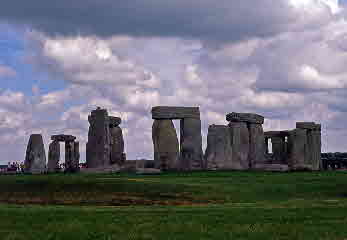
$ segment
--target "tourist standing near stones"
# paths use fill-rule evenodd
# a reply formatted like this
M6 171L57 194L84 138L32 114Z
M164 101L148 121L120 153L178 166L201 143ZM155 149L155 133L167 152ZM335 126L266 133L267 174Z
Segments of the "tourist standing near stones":
M40 134L32 134L29 139L29 141L27 147L25 160L24 165L24 172L27 173L31 173L35 174L44 173L46 170L46 156L42 135Z

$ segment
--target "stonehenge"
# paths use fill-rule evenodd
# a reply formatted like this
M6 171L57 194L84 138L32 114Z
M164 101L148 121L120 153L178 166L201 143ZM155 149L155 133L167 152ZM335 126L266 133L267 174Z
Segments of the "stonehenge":
M203 154L200 112L199 107L185 107L157 106L152 108L152 137L154 152L154 160L152 166L159 171L229 170L257 170L280 171L293 171L306 170L315 171L324 169L321 157L321 125L314 122L296 122L296 129L288 130L263 132L264 116L252 113L239 113L233 112L226 115L227 125L209 125L206 150ZM125 171L131 166L142 169L146 168L139 164L129 164L133 161L126 161L123 131L120 125L123 119L113 116L109 116L108 111L99 107L90 113L88 117L89 126L88 135L88 140L86 144L86 172L114 172ZM60 142L65 142L65 172L79 172L80 148L75 136L62 134L50 136L52 141L49 146L47 172L59 172L60 148ZM26 153L25 164L25 172L34 173L42 173L46 171L46 157L42 137L39 133L30 136ZM173 120L180 120L179 139L177 135Z
M60 142L64 142L65 144L65 172L73 173L79 171L79 162L80 158L79 147L79 142L75 142L76 138L75 136L62 134L60 135L55 135L51 136L51 140L54 141L49 145L48 162L48 172L55 172L59 171L60 151Z
M42 135L40 134L32 134L29 139L29 141L27 147L25 159L24 164L24 172L29 173L37 174L44 173L46 170L46 156Z
M109 116L106 109L101 109L99 106L97 109L92 111L90 115L88 116L88 120L90 125L88 133L88 141L86 145L86 163L88 168L109 168L114 165L121 165L125 162L126 156L124 152L124 142L122 130L119 126L121 123L121 119L117 117Z
M198 107L180 107L158 106L152 108L152 117L154 120L153 129L154 160L156 163L156 167L157 167L163 170L169 169L184 170L196 170L203 169L204 164L203 162L202 141L201 128L200 111ZM178 142L177 135L173 133L174 129L172 120L180 120L180 145L178 146Z

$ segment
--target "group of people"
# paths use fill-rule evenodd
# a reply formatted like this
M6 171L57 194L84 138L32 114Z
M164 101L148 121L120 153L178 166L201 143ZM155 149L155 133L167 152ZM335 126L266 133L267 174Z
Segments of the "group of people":
M24 172L24 164L22 161L21 163L15 162L8 162L7 168L7 172L18 172L16 173Z

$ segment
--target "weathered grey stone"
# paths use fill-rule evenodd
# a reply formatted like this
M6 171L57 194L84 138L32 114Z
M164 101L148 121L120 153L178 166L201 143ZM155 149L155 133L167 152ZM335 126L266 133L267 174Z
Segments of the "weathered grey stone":
M268 132L264 132L264 137L269 138L277 137L282 138L289 136L289 131L266 131Z
M110 127L110 147L111 155L110 160L111 164L115 164L122 165L126 159L125 160L124 147L124 142L122 130L119 126L117 126L114 125Z
M261 124L248 124L249 135L250 139L249 146L250 147L249 154L249 161L248 159L251 168L257 163L265 163L266 161L265 157L264 140L264 134L263 129Z
M283 137L272 137L271 140L272 144L272 148L274 163L281 164L285 164L286 162L286 157L285 142L285 138Z
M24 164L25 168L24 171L28 173L44 173L46 170L46 156L42 135L40 134L34 134L30 136L29 141L27 147L25 160Z
M175 128L171 120L154 120L152 128L152 136L154 147L154 157L155 167L159 169L166 170L171 170L179 168L178 167L179 151L179 145L177 136Z
M253 169L258 170L266 171L281 172L288 172L290 170L288 166L289 165L283 164L262 164L258 163L254 165Z
M207 143L207 147L204 158L205 158L205 163L206 169L212 170L223 169L234 169L232 158L232 154L233 154L232 150L230 130L228 126L220 125L211 125L208 130Z
M152 118L155 119L159 120L168 119L174 119L193 118L200 119L200 112L198 107L180 107L162 106L152 107Z
M65 142L65 172L75 172L75 168L74 163L75 165L74 156L74 142Z
M48 162L48 172L58 172L60 168L59 169L60 153L60 145L59 141L54 141L49 145Z
M55 135L51 136L51 140L53 141L64 142L72 142L76 140L76 137L71 135L66 135L62 134L60 135Z
M117 117L110 116L109 119L110 128L111 127L118 127L121 123L122 122L121 118Z
M296 124L296 128L304 129L313 130L320 130L321 126L320 124L317 124L313 122L297 122Z
M307 144L307 130L305 129L300 129L298 128L291 131L290 132L288 139L288 163L289 167L293 170L298 170L307 165L305 160Z
M247 127L247 123L243 122L230 122L228 126L230 127L231 140L232 146L233 155L232 156L233 164L233 168L236 169L242 170L249 169L250 166L249 161L250 139L249 131Z
M251 113L239 113L233 112L228 114L227 113L226 119L227 121L232 122L244 122L256 124L263 124L264 122L264 117L260 115Z
M316 170L316 171L320 169L322 165L321 160L321 132L317 130L307 130L307 139L308 143L306 151L305 159L305 163L311 165L312 165L312 170Z
M162 171L160 169L152 168L140 168L136 170L136 174L143 175L153 175L160 174Z
M74 171L79 171L80 154L79 147L79 142L74 142L74 158L73 165Z
M181 128L180 131L181 152L180 153L180 168L183 170L201 170L204 166L203 161L202 142L201 127L201 123L200 119L196 118L185 118L180 121Z
M88 168L95 168L103 166L107 166L111 164L110 161L110 157L111 153L110 148L110 137L109 122L109 118L107 110L98 108L96 110L92 111L90 116L88 118L90 125L88 135L88 140L86 148L86 162Z

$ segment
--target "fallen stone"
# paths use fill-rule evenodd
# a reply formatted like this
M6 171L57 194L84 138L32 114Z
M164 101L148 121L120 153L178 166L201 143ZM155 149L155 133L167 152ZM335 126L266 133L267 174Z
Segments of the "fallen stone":
M227 114L226 119L229 122L243 122L255 124L263 124L264 122L264 117L260 115L251 113L239 113L234 112Z
M42 135L40 134L34 134L30 136L29 141L27 147L25 160L24 165L24 170L26 173L30 173L37 174L44 173L46 170L46 156Z
M159 120L168 119L172 120L174 119L193 118L200 119L200 114L199 107L178 107L162 106L152 107L152 118L155 119Z

